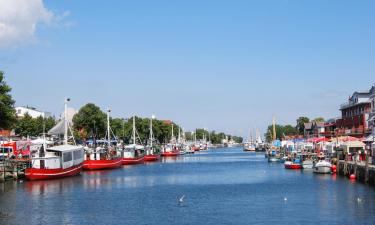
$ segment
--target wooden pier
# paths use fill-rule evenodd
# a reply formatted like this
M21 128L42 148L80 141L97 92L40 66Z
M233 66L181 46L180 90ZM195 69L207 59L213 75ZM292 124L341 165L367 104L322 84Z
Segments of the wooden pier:
M15 179L23 178L24 176L24 172L30 162L30 160L11 159L8 159L0 161L0 182L3 182L10 179L17 180Z
M357 162L340 160L338 163L337 168L337 174L343 176L350 177L351 175L355 175L357 181L364 183L370 184L371 185L375 185L375 166L364 162Z

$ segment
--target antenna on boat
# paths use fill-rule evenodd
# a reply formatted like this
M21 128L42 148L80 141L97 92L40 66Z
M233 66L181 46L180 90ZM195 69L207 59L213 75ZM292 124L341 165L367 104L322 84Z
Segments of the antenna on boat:
M67 105L70 100L70 98L65 98L64 105L64 145L67 145L68 143L68 126L67 111Z
M150 146L152 151L153 143L153 126L152 121L153 123L153 119L155 119L155 115L154 114L151 116L150 123Z

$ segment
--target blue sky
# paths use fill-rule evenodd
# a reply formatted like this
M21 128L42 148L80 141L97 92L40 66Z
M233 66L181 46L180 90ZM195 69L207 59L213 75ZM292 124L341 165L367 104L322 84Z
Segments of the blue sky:
M172 119L186 128L204 127L246 136L250 128L260 128L263 133L275 113L278 122L282 124L293 123L300 114L312 118L320 116L327 118L339 116L338 106L344 102L353 91L369 89L375 81L375 1L295 1L291 0L269 1L194 1L146 1L50 0L42 2L44 8L53 15L43 21L39 20L34 33L23 40L0 49L0 67L6 74L7 81L13 88L13 95L19 105L30 105L57 114L62 110L64 95L72 98L71 106L77 108L88 102L93 102L104 108L111 107L114 116L125 117L135 114L149 117L153 112L159 119Z

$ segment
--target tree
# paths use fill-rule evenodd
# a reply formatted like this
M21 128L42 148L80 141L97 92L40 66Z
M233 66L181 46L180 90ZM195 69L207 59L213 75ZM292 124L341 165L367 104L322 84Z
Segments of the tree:
M40 116L37 118L32 118L27 112L25 115L16 122L15 129L15 133L23 137L32 136L34 137L39 136L51 129L54 125L55 126L56 122L53 117L43 118L44 117Z
M37 135L35 130L36 126L36 121L27 113L20 119L19 119L15 127L15 133L23 137L31 136L35 136Z
M77 131L81 131L81 133L87 132L87 136L90 137L100 138L104 138L106 134L106 121L107 117L105 113L101 111L99 107L92 103L88 103L80 109L78 113L73 117L73 121L74 127ZM84 140L87 137L83 137Z
M10 94L10 93L12 89L6 83L4 79L4 74L1 70L0 73L0 129L10 129L14 126L16 121L16 117L14 108L14 104L15 102Z
M323 117L320 117L316 118L312 121L318 123L325 122L325 119Z
M288 136L292 135L296 135L298 133L296 128L291 125L285 125L283 129L284 130L284 134Z
M275 126L276 132L276 139L281 140L286 135L288 134L285 134L284 126L276 124ZM273 125L269 125L267 131L266 135L265 133L266 139L269 142L273 140Z
M297 124L296 129L297 129L299 134L301 135L304 134L305 127L305 123L309 123L310 121L310 119L306 117L299 117L297 120Z

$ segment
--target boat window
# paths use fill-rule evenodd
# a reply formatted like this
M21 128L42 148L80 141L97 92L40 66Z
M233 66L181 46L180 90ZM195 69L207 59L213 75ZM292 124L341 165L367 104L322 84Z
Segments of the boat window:
M75 160L83 158L83 151L79 150L75 151L74 150L73 155Z
M6 147L0 147L0 153L2 153L7 154L12 152L12 148Z
M65 162L72 161L72 152L65 152L67 153L63 153L63 161Z

